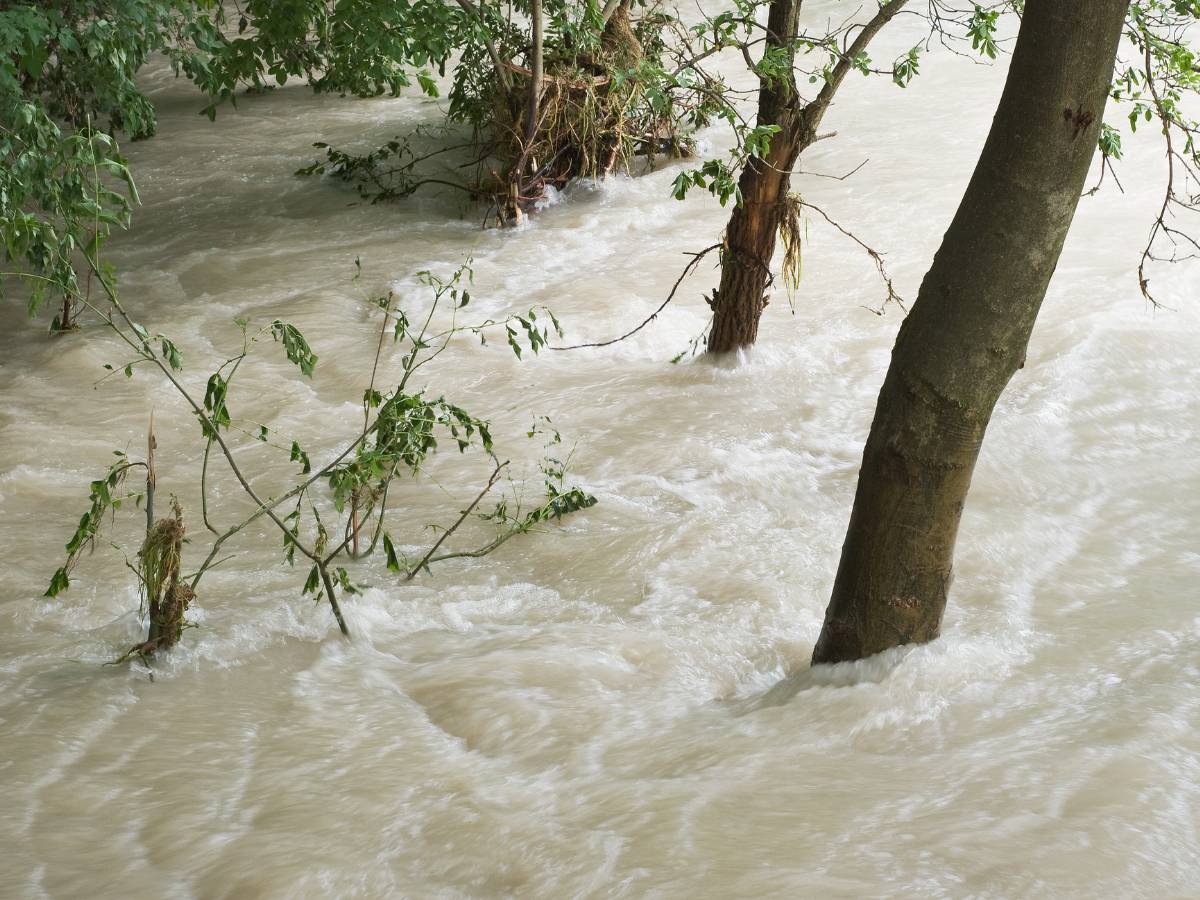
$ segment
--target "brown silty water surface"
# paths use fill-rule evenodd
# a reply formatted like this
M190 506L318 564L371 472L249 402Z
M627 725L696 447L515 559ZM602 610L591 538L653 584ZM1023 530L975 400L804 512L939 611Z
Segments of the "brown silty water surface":
M256 525L205 583L182 645L154 667L101 667L140 635L135 587L119 555L101 548L59 600L40 598L93 479L122 447L140 450L151 408L159 428L160 486L196 515L197 428L168 388L147 373L93 384L124 355L106 335L45 340L14 303L0 310L0 530L9 570L0 594L0 789L0 894L6 897L299 897L1194 896L1200 879L1200 553L1200 406L1194 384L1200 328L1196 267L1155 273L1169 310L1153 314L1139 297L1134 271L1161 177L1161 148L1139 132L1120 171L1126 189L1083 201L1025 365L1001 402L984 447L960 537L955 588L942 639L931 646L819 672L808 668L844 534L861 449L901 311L872 314L884 293L863 253L818 220L810 222L803 283L791 307L781 288L767 309L759 347L733 362L669 361L704 327L714 272L705 266L656 323L615 348L514 358L501 344L463 340L427 371L430 388L493 420L500 453L535 490L541 443L524 435L535 415L549 415L574 449L574 477L600 504L482 559L450 562L405 585L374 562L354 570L369 590L344 602L354 641L342 641L326 606L298 598L304 570L280 566L277 534ZM148 76L161 111L160 136L127 148L146 202L109 255L141 320L180 344L193 388L238 347L234 316L296 322L321 356L313 379L297 379L279 351L266 348L230 396L235 413L299 438L319 461L357 424L377 326L363 292L393 289L415 308L423 301L413 273L475 261L474 311L482 318L547 303L576 342L616 336L659 305L687 258L719 237L727 212L709 197L669 198L681 162L640 178L577 186L518 233L479 230L480 211L439 196L372 208L335 182L293 178L317 139L364 149L440 114L436 101L316 98L297 86L243 99L210 125L188 87L158 69ZM1002 85L1003 70L933 53L907 92L873 78L848 83L828 125L841 133L806 154L805 169L838 174L871 159L851 180L797 177L796 188L883 251L903 294L912 297L968 178ZM424 478L395 492L392 531L414 546L476 494L487 460L445 453ZM275 450L238 437L238 452L268 494L295 469ZM228 523L245 505L223 467L214 474L214 515ZM873 55L888 60L917 40L903 23ZM133 552L140 516L130 511L111 534ZM195 565L204 534L195 520L184 566ZM351 285L355 256L364 259L363 291Z

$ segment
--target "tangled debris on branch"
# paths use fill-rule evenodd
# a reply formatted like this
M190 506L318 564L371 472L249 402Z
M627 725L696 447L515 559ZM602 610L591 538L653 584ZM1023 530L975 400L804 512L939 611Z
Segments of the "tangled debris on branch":
M407 138L398 137L366 155L353 155L318 142L327 158L298 171L300 175L327 174L356 184L361 197L376 202L408 196L429 185L455 188L487 207L484 226L514 227L576 178L601 179L617 171L628 171L636 157L687 157L693 152L694 143L684 132L684 112L693 126L704 118L694 107L703 100L666 101L642 74L660 69L666 20L659 14L643 16L636 24L630 17L628 3L615 5L597 39L579 49L564 37L542 50L536 34L534 46L524 51L525 66L510 58L479 60L488 73L451 94L451 118L471 123L474 135L469 142L444 142L444 146L422 151L414 142L431 137L428 130L417 130ZM431 177L426 170L429 160L466 149L472 150L472 158L456 168L474 170L465 180L450 166L444 177Z
M181 579L180 571L182 547L186 531L180 505L173 500L171 515L156 522L149 530L138 556L144 612L148 613L149 623L146 641L133 646L116 662L122 662L134 656L144 659L159 650L169 649L178 643L186 626L185 613L195 598L194 590Z

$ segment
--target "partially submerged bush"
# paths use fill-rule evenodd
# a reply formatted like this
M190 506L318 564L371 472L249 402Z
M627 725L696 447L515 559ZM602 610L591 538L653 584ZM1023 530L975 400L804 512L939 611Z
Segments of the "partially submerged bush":
M693 150L692 132L718 115L735 120L722 80L700 70L681 24L656 4L647 5L636 22L631 18L631 0L610 3L604 10L592 4L509 2L502 17L494 7L460 1L466 16L482 28L458 32L465 40L449 94L448 124L469 127L470 139L423 150L431 131L421 128L361 156L318 142L326 158L300 170L298 174L328 174L357 184L361 195L376 202L404 196L431 185L455 187L489 207L485 220L504 225L516 224L546 197L548 187L561 188L577 177L601 178L615 171L627 171L635 157L686 156ZM431 175L430 161L439 155L469 150L468 162ZM530 17L535 39L513 24L513 13ZM417 77L425 92L437 97L438 88L431 76ZM458 173L465 167L473 173L465 179ZM433 60L444 69L447 58Z
M502 318L460 324L459 317L470 302L471 269L465 264L446 279L431 272L418 272L418 281L428 292L427 304L404 303L393 292L370 300L381 316L373 360L362 394L362 419L323 464L314 465L310 452L295 436L280 437L265 424L244 420L235 413L232 394L237 377L260 344L279 344L302 378L311 376L319 359L302 333L278 319L256 329L241 319L242 348L208 376L203 397L183 384L183 351L165 334L154 335L128 315L110 275L93 259L93 270L108 303L91 308L131 351L131 360L108 368L131 378L135 365L149 364L171 383L197 420L205 450L199 481L204 524L214 537L193 574L181 574L185 528L180 504L173 500L171 516L157 521L147 511L147 532L136 565L148 626L147 640L126 653L145 656L177 644L185 625L184 615L204 575L215 565L225 543L261 518L268 518L280 531L282 560L290 565L307 558L309 571L300 593L326 598L343 634L350 634L338 599L359 592L351 576L351 562L381 553L387 569L407 580L445 560L487 555L511 538L596 503L592 496L566 483L566 463L551 457L545 462L545 497L531 508L515 498L501 498L491 510L479 513L481 504L506 473L508 464L497 456L488 423L442 397L411 386L414 374L442 354L457 335L499 335L519 358L524 350L538 351L560 326L550 311L540 307ZM399 549L420 540L396 541L387 528L389 491L397 480L419 474L442 440L449 439L459 451L483 453L492 471L473 501L437 529L441 535L422 551L408 556ZM128 501L151 508L155 491L153 435L147 461L131 460L123 451L105 476L91 484L90 504L67 547L67 560L55 573L46 594L52 597L69 588L72 573L86 551L92 550L104 521ZM299 465L292 487L267 499L256 493L242 453L228 439L235 433L262 441ZM209 456L215 451L224 461L254 509L230 527L216 528L208 490ZM472 515L487 523L493 534L482 545L463 548L450 543L460 526ZM377 381L381 358L387 347L401 354L401 376L390 389ZM145 486L121 493L129 471L142 467L148 472ZM449 325L437 326L439 314L449 315Z

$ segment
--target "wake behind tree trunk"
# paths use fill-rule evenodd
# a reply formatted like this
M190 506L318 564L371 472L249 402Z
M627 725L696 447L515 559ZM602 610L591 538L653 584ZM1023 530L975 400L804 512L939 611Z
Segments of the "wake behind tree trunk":
M867 443L850 523L822 633L814 651L813 664L859 659L898 645L937 638L950 584L955 541L975 462L995 404L1014 373L1023 365L1030 335L1075 212L1094 153L1129 0L1028 0L1003 95L982 154L958 211L923 282L916 303L900 329Z
M724 353L755 343L762 311L767 304L766 290L772 278L771 267L778 231L786 210L791 172L800 154L818 139L817 130L840 85L876 34L907 4L908 0L893 0L882 5L870 21L865 24L833 68L815 100L802 106L794 76L794 48L802 0L773 0L768 11L766 51L785 49L789 59L787 78L762 79L757 116L758 125L779 125L764 159L749 159L738 182L742 199L731 214L722 248L720 284L710 299L714 317L707 345L708 353Z

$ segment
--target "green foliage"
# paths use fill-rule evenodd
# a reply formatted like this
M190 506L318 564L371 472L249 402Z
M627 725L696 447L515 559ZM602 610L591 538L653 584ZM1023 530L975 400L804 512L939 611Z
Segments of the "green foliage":
M907 87L911 80L919 74L919 60L921 49L919 45L909 50L907 54L899 59L893 64L892 77L895 84L902 88Z
M552 520L557 520L570 513L589 508L597 503L596 498L577 487L570 488L565 485L570 463L570 453L563 459L547 454L541 467L544 478L546 498L544 503L524 516L522 522L526 530L536 524ZM550 426L550 436L546 446L550 450L562 445L562 438L558 430L553 428L549 418L542 418L545 425ZM539 430L536 426L532 434Z
M434 67L442 74L453 50L475 43L482 29L457 6L431 0L411 2L381 2L377 0L354 2L249 0L239 5L233 34L207 33L206 53L191 60L189 74L211 99L205 111L212 118L219 103L235 100L238 87L259 89L301 78L316 90L361 96L396 95L410 83L414 68L421 87L431 96L437 96L436 85L426 67Z
M84 553L92 550L105 518L119 510L124 501L131 499L140 502L142 494L138 492L121 495L116 492L124 481L130 469L144 464L130 461L124 451L113 451L118 460L111 465L104 476L91 482L89 488L89 506L81 517L73 534L65 547L67 556L64 564L55 571L45 594L46 597L55 597L69 587L71 574Z
M718 159L709 159L698 169L681 172L676 178L673 184L673 196L677 199L684 199L689 187L694 186L708 189L724 207L731 198L740 204L742 198L734 171L725 161ZM762 126L766 128L774 127L777 132L778 126Z
M308 474L311 470L311 461L308 454L300 445L297 441L293 440L289 449L289 460L293 462L299 462L301 465L301 474Z
M601 177L615 169L625 168L634 155L685 155L691 148L690 132L719 117L736 121L736 113L720 85L691 58L690 47L667 38L683 26L658 8L648 8L630 32L604 32L596 3L546 2L544 71L550 88L543 92L539 126L529 138L526 122L530 37L528 26L513 24L530 13L525 2L485 3L464 2L439 7L455 22L438 31L439 38L449 35L461 58L452 73L446 125L468 125L471 133L465 144L427 146L426 137L444 137L448 130L420 129L363 153L316 142L324 157L297 171L301 175L327 174L354 185L362 197L374 203L406 196L429 184L459 188L471 197L502 205L511 197L509 179L531 183L516 190L530 204L540 197L547 183L560 186L573 177ZM473 164L430 175L431 162L445 152L468 148ZM449 44L440 44L427 62L444 72ZM389 7L396 22L415 14L419 7L400 4ZM418 72L417 81L430 96L438 92L437 83ZM542 160L541 168L526 173L521 160ZM460 169L471 169L474 176L464 181Z
M929 43L916 45L885 70L876 68L865 49L853 43L861 24L855 15L821 32L801 29L793 36L759 36L760 9L769 3L738 0L735 11L724 11L703 20L690 30L700 44L691 50L700 57L737 47L759 80L760 89L797 94L801 75L819 93L831 86L835 92L849 72L858 72L866 76L887 74L898 87L907 87L920 71L920 56ZM721 79L705 75L710 97L707 120L724 117L734 132L736 144L728 159L714 165L712 160L679 175L671 186L674 198L685 199L691 186L706 188L724 205L731 199L741 202L738 180L742 170L769 153L771 137L780 130L777 122L762 119L763 107L759 109L759 120L752 124L742 119L732 104L738 93ZM1002 12L1020 9L1020 2L1008 0L985 6L973 4L968 11L939 2L930 3L924 14L930 21L931 33L948 45L967 39L975 51L989 59L998 56L997 29ZM766 42L757 61L752 60L749 49ZM799 107L806 109L817 98L800 97ZM777 114L777 103L767 106L768 116ZM869 5L875 13L881 11L885 3Z
M1126 20L1125 37L1135 53L1119 58L1111 92L1114 105L1123 107L1131 132L1144 123L1153 123L1163 139L1168 160L1162 205L1153 223L1138 268L1139 287L1144 297L1155 306L1158 302L1150 288L1149 264L1180 261L1200 256L1200 244L1194 230L1200 207L1196 186L1200 163L1200 148L1195 137L1200 130L1200 119L1194 115L1196 94L1200 91L1200 65L1193 49L1195 24L1200 18L1200 3L1195 0L1134 0ZM1116 128L1104 123L1099 138L1105 170L1122 157L1121 137ZM1191 223L1191 230L1178 223L1182 218Z
M973 49L990 58L995 59L998 54L998 47L996 43L997 23L1000 16L1001 10L997 9L988 9L976 4L967 30Z
M175 51L179 37L195 36L197 23L210 21L205 16L220 10L215 0L44 0L40 2L6 2L0 9L0 90L8 103L17 97L43 105L47 116L79 128L86 122L107 120L107 131L123 131L135 139L152 135L156 127L153 106L136 84L135 75L155 51Z
M216 437L217 432L222 428L228 429L232 421L226 401L228 390L228 383L218 371L212 374L208 380L203 401L203 407L208 416L201 417L202 431L205 437Z
M1099 147L1104 157L1115 160L1120 160L1123 154L1121 137L1120 132L1107 124L1102 124L1099 139Z
M276 340L282 342L288 359L298 367L304 375L311 377L313 373L318 357L311 349L303 335L295 326L276 320L271 325L272 333Z
M336 596L359 593L346 566L335 563L371 556L382 543L385 567L410 578L443 560L486 555L514 535L526 533L539 523L590 507L596 499L565 483L567 465L551 457L541 467L546 479L546 499L528 512L503 500L486 519L495 530L493 538L477 549L459 550L442 546L495 484L507 463L497 459L489 422L443 397L409 387L414 374L446 351L455 337L500 331L516 356L544 347L551 331L562 333L557 319L544 307L463 326L456 318L470 302L471 269L465 264L446 278L429 271L417 273L417 282L429 301L404 312L394 293L368 302L383 313L377 351L364 397L364 421L331 460L316 467L297 439L275 444L267 425L239 421L231 411L228 399L238 373L260 340L271 334L305 378L313 375L317 356L303 334L293 325L276 320L254 332L244 320L236 322L244 338L240 352L221 364L209 377L199 401L172 375L182 367L182 353L171 339L161 334L151 341L148 329L128 316L111 279L100 279L110 309L92 309L137 357L136 361L157 367L197 415L208 450L215 444L253 505L253 511L230 528L219 532L189 585L176 587L183 528L181 514L158 523L139 556L143 595L152 601L163 594L164 573L171 574L172 594L186 605L203 575L214 565L222 545L261 517L269 517L281 533L281 561L293 566L297 553L311 561L301 595L324 593L344 633L347 629ZM441 441L449 439L461 454L479 450L494 468L483 490L422 556L406 560L385 530L388 492L397 478L419 476ZM103 478L91 483L88 507L66 547L67 559L52 575L46 594L53 597L70 587L71 574L84 552L93 548L102 522L129 498L116 492L130 468L147 465L120 454ZM302 467L294 484L272 500L257 495L241 457L226 440L237 432L285 453ZM394 349L402 354L400 380L388 390L375 386L386 335L390 332ZM167 567L162 564L165 543L150 540L169 524L172 556ZM339 538L325 523L337 521L344 536ZM202 474L200 489L207 510L207 485ZM285 502L292 507L285 515L277 511ZM367 547L359 551L360 532Z
M182 370L182 355L173 341L164 335L160 334L158 336L160 341L161 353L162 357L173 371L178 371Z
M1158 118L1162 126L1180 127L1188 144L1187 152L1192 152L1191 130L1197 123L1183 108L1184 97L1200 89L1200 71L1195 53L1187 43L1190 26L1200 17L1200 4L1194 0L1145 0L1131 4L1125 35L1139 53L1135 58L1120 65L1114 78L1112 99L1129 107L1127 115L1132 131L1141 122Z
M0 297L7 277L21 276L29 283L31 314L37 311L48 294L62 297L65 303L55 325L64 329L74 324L73 311L80 289L75 263L82 252L96 256L113 227L126 227L138 193L113 135L122 131L135 140L153 135L156 125L153 105L137 86L134 76L154 51L170 52L180 65L186 56L176 51L178 39L193 32L195 24L219 8L214 0L48 0L0 3L0 239L6 271L0 278Z
M524 512L520 506L511 510L508 499L502 499L490 513L481 514L480 518L486 521L506 523L513 533L527 533L538 525L593 506L597 503L596 498L577 487L567 487L566 482L573 450L561 459L551 453L558 453L563 443L561 435L548 417L541 417L531 428L527 435L531 438L543 434L548 435L545 444L546 453L540 468L544 478L545 495L540 504Z
M29 312L35 314L49 293L72 297L80 293L74 255L81 250L96 251L114 226L125 227L137 195L124 160L111 136L93 131L64 132L39 105L0 95L0 120L11 124L0 124L0 236L5 262L16 269L3 275L26 274L30 285ZM102 184L97 192L89 189L98 168L120 180L126 188L124 193ZM68 328L72 323L66 315L59 325ZM0 275L0 299L4 293L4 277Z

